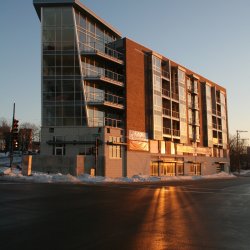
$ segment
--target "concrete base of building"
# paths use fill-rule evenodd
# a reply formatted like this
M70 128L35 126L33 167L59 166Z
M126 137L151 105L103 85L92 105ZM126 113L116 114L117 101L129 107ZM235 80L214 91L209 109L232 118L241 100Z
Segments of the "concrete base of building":
M33 156L28 156L29 158L33 157L27 161L27 156L23 157L22 166L23 171L24 175L27 172L26 169L29 169L29 175L30 175L32 170L33 171L48 173L51 173L56 174L54 173L70 174L76 176L83 174L85 172L84 165L84 156L81 156L77 155L76 157L58 156L46 156L37 155Z
M97 167L95 164L95 157L86 155L68 156L42 156L44 155L27 156L23 157L23 164L22 169L24 175L30 175L32 170L33 171L48 173L55 173L70 174L74 176L78 176L84 174L92 174L94 169L95 175L109 177L113 178L118 177L131 177L135 175L164 176L178 176L209 175L224 171L229 173L230 170L228 158L209 157L203 156L181 156L168 155L170 156L155 155L147 153L128 151L127 153L126 161L122 159L115 159L107 161L102 155L97 158Z

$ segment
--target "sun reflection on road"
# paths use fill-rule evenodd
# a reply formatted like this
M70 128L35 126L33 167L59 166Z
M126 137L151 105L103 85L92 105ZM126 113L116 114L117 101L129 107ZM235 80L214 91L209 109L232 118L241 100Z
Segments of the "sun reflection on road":
M176 242L181 242L187 245L191 244L189 235L191 230L189 222L190 222L189 213L188 214L190 208L189 204L194 202L191 198L189 194L182 192L178 192L175 187L168 186L155 189L148 204L147 209L143 214L142 222L140 228L137 229L137 233L134 237L134 241L132 247L134 249L140 249L141 245L145 246L146 244L147 248L145 249L181 249L180 246L176 245ZM192 227L196 227L193 223ZM193 210L191 214L193 216ZM179 241L175 241L176 238ZM183 208L183 203L185 205ZM169 219L171 216L171 220Z

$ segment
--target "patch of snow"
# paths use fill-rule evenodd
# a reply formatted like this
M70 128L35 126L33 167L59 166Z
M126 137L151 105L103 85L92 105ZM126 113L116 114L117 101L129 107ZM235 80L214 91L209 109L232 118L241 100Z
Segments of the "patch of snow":
M148 182L172 181L194 180L203 179L229 178L233 178L237 176L223 172L216 174L201 176L160 176L136 175L132 176L131 178L127 177L114 178L98 176L93 176L86 174L76 177L69 174L65 175L59 173L57 174L49 174L38 172L32 172L32 176L26 176L22 175L21 171L17 168L0 167L0 171L1 179L14 180L20 180L29 182L44 183L103 183L125 183ZM250 174L250 171L247 172Z
M233 173L237 176L250 176L250 170L240 170L240 173L237 172L239 171L237 171Z

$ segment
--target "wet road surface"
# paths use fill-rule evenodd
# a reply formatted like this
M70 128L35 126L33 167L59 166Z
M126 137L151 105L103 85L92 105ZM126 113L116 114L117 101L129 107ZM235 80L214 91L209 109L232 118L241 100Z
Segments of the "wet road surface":
M200 249L250 249L250 178L236 178L232 179L170 182L153 184L94 185L42 184L0 182L0 249L33 249L143 249Z

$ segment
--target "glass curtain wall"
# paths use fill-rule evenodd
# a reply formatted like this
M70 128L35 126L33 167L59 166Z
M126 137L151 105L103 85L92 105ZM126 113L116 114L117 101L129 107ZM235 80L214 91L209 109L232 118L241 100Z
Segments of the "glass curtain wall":
M222 93L220 93L221 106L221 110L222 126L222 137L223 149L227 149L227 120L226 103L226 98L224 94Z
M85 107L87 112L88 122L88 126L93 127L101 127L105 126L121 127L122 124L121 119L122 116L111 110L106 110L102 107L98 106L88 105L89 102L93 102L100 103L104 101L109 97L114 97L121 99L122 92L114 87L107 84L101 84L98 82L98 78L105 77L115 81L122 82L124 81L121 68L115 66L103 60L101 60L96 57L86 56L90 53L98 51L120 59L121 54L113 49L114 43L117 38L91 19L75 9L75 15L77 30L78 46L81 59L81 69L83 80L85 103ZM97 78L97 81L88 80L88 78Z
M212 113L212 106L211 91L211 87L207 84L205 85L206 97L206 102L207 124L207 141L208 139L207 146L209 147L213 147L213 134Z
M81 78L76 42L74 25L73 10L71 7L42 7L42 66L43 70L42 75L42 122L43 126L82 126L86 125L86 115L83 106L83 100Z
M152 76L153 84L152 82L153 102L153 138L156 140L162 140L163 125L162 112L162 90L161 71L161 61L158 57L154 56L152 56Z
M186 100L186 95L185 72L184 72L179 69L178 70L178 77L179 95L179 105L180 113L179 111L180 117L180 142L182 143L186 143L188 142L187 131L187 119Z

